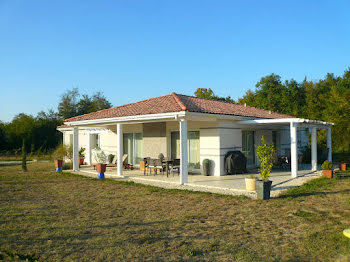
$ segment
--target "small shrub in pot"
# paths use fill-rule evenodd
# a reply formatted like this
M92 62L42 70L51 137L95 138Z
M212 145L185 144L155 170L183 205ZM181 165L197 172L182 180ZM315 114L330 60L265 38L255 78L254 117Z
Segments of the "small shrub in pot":
M330 178L333 178L333 166L332 162L331 162L327 160L323 162L322 167L323 171L322 172L323 176Z
M82 165L84 164L85 154L86 153L84 153L86 149L82 147L81 147L79 151L79 164Z
M104 177L104 172L105 174L107 164L105 163L107 160L107 156L100 148L96 148L94 152L94 158L96 163L97 161L96 167L98 174L98 179L103 179Z
M210 169L210 160L208 159L204 159L203 162L203 175L205 176L209 176L210 174L209 175Z
M110 164L114 164L112 163L115 156L114 154L109 154L108 157L108 163Z
M347 160L346 156L342 156L340 157L339 170L342 171L346 171L347 169Z
M67 147L65 146L67 145L62 144L58 145L53 153L54 162L55 164L56 172L58 172L62 171L63 161L63 160L66 155Z
M257 159L258 157L260 163L259 174L261 178L261 180L257 180L256 182L256 186L257 194L258 199L270 199L270 194L272 182L269 179L271 172L275 159L275 151L272 145L267 145L265 141L264 136L262 136L261 143L261 145L256 146L257 152Z

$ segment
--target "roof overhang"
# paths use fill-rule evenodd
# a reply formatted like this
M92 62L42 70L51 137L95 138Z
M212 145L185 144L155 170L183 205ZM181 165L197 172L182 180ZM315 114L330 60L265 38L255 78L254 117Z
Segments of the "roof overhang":
M329 122L325 122L316 120L312 120L300 118L283 118L281 119L255 119L239 121L236 123L243 124L251 125L253 124L257 125L272 124L278 124L282 125L291 124L296 124L300 126L305 127L311 128L313 127L322 128L326 128L330 127L334 125L334 123Z
M58 129L59 131L63 131L70 130L74 127L83 127L87 128L90 126L94 126L108 125L120 123L129 124L134 124L152 122L177 121L183 119L198 121L235 120L237 124L252 125L285 125L293 123L305 127L309 127L326 128L334 125L333 123L307 119L297 118L262 119L246 116L225 115L217 114L203 113L193 112L182 111L178 112L174 112L155 114L151 114L131 116L108 118L88 120L65 122L64 124L70 127Z
M183 119L201 121L214 121L218 119L237 120L242 120L251 119L246 117L240 116L228 115L224 115L205 113L188 112L184 111L178 112L164 113L158 114L154 114L131 116L120 117L112 118L108 118L78 121L66 122L63 123L72 127L77 126L102 125L107 125L121 123L130 124L145 123L150 122L171 121L175 121Z

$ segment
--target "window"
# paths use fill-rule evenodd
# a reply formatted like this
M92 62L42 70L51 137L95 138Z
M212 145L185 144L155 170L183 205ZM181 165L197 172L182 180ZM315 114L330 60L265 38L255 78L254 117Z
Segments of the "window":
M138 165L143 159L142 160L143 148L143 142L142 144L143 138L142 133L124 133L123 136L123 153L128 155L128 156L125 161L125 162L129 164Z
M191 169L200 169L200 148L199 135L199 131L188 131L187 137L188 157L188 167ZM176 132L171 132L171 155L172 159L176 159L180 158L180 135L179 131L174 131Z
M247 165L254 165L255 163L255 140L254 142L255 132L253 131L242 131L242 152L247 158Z
M98 148L100 148L100 135L98 134L93 134L91 140L92 138L91 144L92 142L92 147L93 149Z

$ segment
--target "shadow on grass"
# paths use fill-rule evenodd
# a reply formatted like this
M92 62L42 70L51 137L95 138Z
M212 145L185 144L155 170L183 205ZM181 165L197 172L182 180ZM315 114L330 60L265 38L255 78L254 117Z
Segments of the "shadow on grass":
M81 174L77 174L68 172L63 172L61 173L65 178L70 177L72 176L82 178L82 179L93 180L97 181L101 183L111 183L129 186L145 188L146 189L150 192L153 193L179 194L192 194L211 195L216 197L225 198L233 198L239 200L249 200L250 198L244 195L227 195L209 192L201 191L195 191L187 189L181 189L163 188L155 186L145 184L137 183L133 181L123 181L112 179L114 178L97 179L93 177L88 177Z
M279 198L295 198L307 196L328 195L332 195L342 193L349 193L350 189L334 191L327 191L329 190L342 180L349 179L350 177L350 172L348 171L343 172L337 171L335 174L333 180L325 177L321 177L310 181L301 186L294 188L288 190L280 195Z

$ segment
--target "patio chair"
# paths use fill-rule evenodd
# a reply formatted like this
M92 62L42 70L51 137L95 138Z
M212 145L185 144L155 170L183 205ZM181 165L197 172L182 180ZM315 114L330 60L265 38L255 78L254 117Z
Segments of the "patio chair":
M162 159L150 159L150 161L149 168L153 169L155 173L154 175L157 175L157 170L159 169L163 174L164 168L164 166L162 161L160 160ZM150 169L150 171L152 175L152 171Z
M145 159L144 157L144 175L148 174L147 173L148 170L150 173L150 169L149 167L151 158L150 157L146 157Z
M178 173L179 176L180 172L180 159L175 159L172 161L172 165L171 168L173 176L174 176L174 169L177 169Z
M128 156L127 154L124 154L122 160L123 166L126 170L127 169L133 170L134 168L132 164L129 164L125 162Z
M122 158L123 166L125 169L129 169L133 170L133 166L134 165L130 164L125 163L126 160L128 156L127 154L124 154ZM117 156L115 156L111 164L107 164L107 167L117 167ZM96 169L96 164L93 164L93 167L95 171Z

